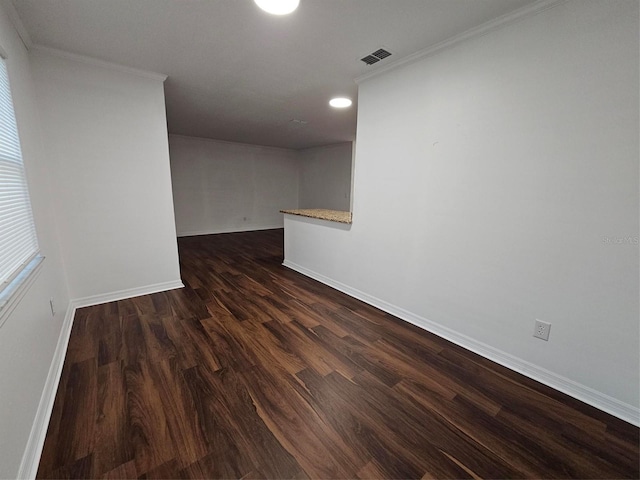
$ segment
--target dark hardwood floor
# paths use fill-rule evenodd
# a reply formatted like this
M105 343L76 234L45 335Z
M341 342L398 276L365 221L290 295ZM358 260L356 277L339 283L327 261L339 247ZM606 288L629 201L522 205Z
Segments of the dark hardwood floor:
M528 379L281 266L283 245L282 230L267 231L183 238L178 241L185 288L78 310L41 460L38 478L570 478L639 478L639 429Z

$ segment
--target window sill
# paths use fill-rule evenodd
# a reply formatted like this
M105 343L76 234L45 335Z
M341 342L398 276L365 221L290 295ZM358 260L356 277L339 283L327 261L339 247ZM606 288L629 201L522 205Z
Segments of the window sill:
M19 303L40 273L43 261L45 257L37 254L9 284L0 294L0 328Z

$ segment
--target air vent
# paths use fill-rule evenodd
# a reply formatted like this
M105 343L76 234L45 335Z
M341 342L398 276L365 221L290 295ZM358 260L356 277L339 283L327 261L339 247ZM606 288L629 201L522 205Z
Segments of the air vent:
M386 50L382 49L379 49L372 54L373 56L378 58L381 60L391 55L391 53Z
M371 65L380 61L380 59L372 55L368 55L360 60L366 63L364 64Z
M372 53L360 59L363 62L368 65L372 65L392 55L393 54L385 49L381 48Z

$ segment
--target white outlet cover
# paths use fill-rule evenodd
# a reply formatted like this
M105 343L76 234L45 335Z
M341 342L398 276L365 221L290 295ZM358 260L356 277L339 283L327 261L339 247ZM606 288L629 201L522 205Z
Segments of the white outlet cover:
M544 322L536 319L535 324L533 335L535 337L544 340L548 342L551 325L550 323Z

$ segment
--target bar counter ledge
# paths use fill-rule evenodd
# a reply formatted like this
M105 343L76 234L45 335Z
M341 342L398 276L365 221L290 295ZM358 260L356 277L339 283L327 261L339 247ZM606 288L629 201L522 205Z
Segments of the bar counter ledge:
M352 213L347 211L332 210L326 209L289 209L287 210L282 210L279 212L286 214L296 215L313 218L336 222L348 224L352 224Z

